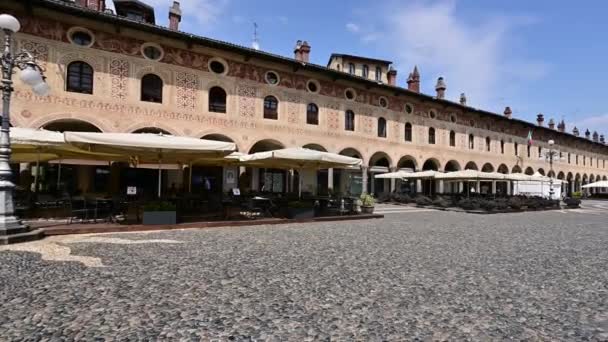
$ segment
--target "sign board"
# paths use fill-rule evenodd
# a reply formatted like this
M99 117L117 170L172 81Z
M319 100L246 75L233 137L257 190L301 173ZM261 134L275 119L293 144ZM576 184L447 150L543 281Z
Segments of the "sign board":
M137 195L137 187L133 186L128 186L127 189L127 195Z

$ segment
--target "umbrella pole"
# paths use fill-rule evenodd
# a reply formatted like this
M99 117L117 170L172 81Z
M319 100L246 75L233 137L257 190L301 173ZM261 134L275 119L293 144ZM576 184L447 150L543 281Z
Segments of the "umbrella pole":
M163 159L159 158L158 167L158 198L162 197L161 196L161 187L162 175L162 171L161 166L162 160Z
M192 163L190 163L189 166L189 173L188 186L188 190L190 194L192 191Z
M61 180L61 161L59 161L58 165L57 182L57 190L61 189L60 188Z
M302 181L302 169L298 170L298 189L299 199L301 199L301 195Z
M34 181L34 192L37 193L38 191L38 182L40 169L39 167L40 159L40 155L38 150L37 154L36 169L36 171Z

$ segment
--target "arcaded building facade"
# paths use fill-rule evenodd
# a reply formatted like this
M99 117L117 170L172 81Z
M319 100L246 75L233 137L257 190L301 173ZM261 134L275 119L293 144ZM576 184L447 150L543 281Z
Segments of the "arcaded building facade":
M412 68L406 82L400 83L391 62L343 54L333 54L326 67L309 63L312 44L297 41L293 57L288 58L178 31L181 14L178 3L167 3L170 27L155 26L154 10L139 0L115 0L116 13L107 11L103 0L78 0L74 2L54 0L5 0L0 3L0 12L13 14L21 21L22 29L16 36L17 47L35 53L46 69L47 81L52 89L50 97L38 97L17 80L11 108L13 126L62 130L85 130L107 132L153 132L235 142L240 152L253 152L278 148L302 146L362 158L362 170L322 170L318 172L302 172L304 190L312 192L337 191L384 193L403 185L390 180L373 180L373 174L401 169L451 171L471 168L485 171L539 173L570 181L566 190L575 191L583 184L608 178L608 150L601 132L567 130L563 122L556 123L539 115L537 123L529 123L513 117L508 107L499 115L467 106L465 95L458 104L444 99L447 80L427 80L436 84L436 94L421 94L420 85L424 78L417 68ZM239 187L283 191L293 186L284 171L245 169L217 166L199 166L192 184L210 188L209 179L222 191L236 185L226 183L225 172L238 172ZM129 177L118 165L74 165L67 177L81 191L120 190ZM167 172L167 184L183 188L185 171ZM556 159L551 170L545 157L549 140L555 140ZM531 130L534 142L529 146L527 136Z

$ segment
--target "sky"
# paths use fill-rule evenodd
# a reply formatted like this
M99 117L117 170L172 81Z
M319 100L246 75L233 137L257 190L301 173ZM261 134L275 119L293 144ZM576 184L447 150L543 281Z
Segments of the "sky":
M509 105L515 117L534 122L538 113L544 113L546 123L551 117L558 121L564 119L570 132L575 124L582 133L586 129L608 135L608 104L606 93L608 43L606 45L608 1L592 0L581 2L561 0L520 0L498 1L474 0L351 0L347 1L309 0L305 1L251 0L181 0L183 16L180 30L251 47L253 32L253 22L257 23L261 50L292 57L296 40L307 40L311 46L311 62L325 66L331 53L345 53L390 60L398 71L398 86L406 87L407 74L417 65L420 71L422 92L433 95L437 77L443 76L447 85L446 97L456 102L464 91L470 106L500 113ZM157 24L168 25L167 12L173 0L143 0L156 8Z

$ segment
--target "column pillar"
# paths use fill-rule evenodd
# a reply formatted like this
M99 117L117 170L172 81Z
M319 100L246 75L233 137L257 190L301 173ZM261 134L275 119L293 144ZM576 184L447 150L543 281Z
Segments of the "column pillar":
M254 167L253 169L252 167L252 173L251 178L252 176L251 183L251 189L255 191L261 190L259 188L259 169Z
M423 189L422 188L422 181L421 179L417 179L416 182L416 191L417 193L421 193Z
M438 193L443 194L445 190L444 186L445 186L444 182L443 180L439 180L438 185Z
M328 191L329 193L333 193L334 181L334 177L333 168L329 168L328 171L327 176L328 174Z
M476 193L479 194L480 194L480 182L478 179L476 182Z
M492 194L496 194L496 182L494 179L492 182L492 190L491 188Z
M393 193L395 191L396 187L396 179L392 178L390 180L390 193ZM399 169L396 167L391 167L390 170L390 172L395 172Z
M362 178L362 193L367 193L368 173L367 175L368 167L366 166L361 166Z
M374 179L375 173L371 172L373 173L370 173L370 178L372 178L368 181L371 181L370 188L370 190L371 194L375 194L375 177Z

